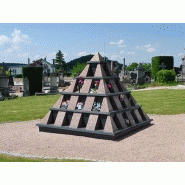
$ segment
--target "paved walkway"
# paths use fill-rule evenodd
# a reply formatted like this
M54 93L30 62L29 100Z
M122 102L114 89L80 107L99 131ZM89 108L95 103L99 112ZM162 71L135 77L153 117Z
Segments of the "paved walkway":
M183 131L185 127L185 114L181 114L177 115L148 115L154 120L150 126L144 129L141 129L137 132L132 133L115 141L90 138L86 137L69 135L49 133L40 132L36 125L40 120L29 121L25 122L10 123L0 124L0 151L7 153L11 153L28 156L52 157L61 158L81 158L108 161L126 161L130 162L158 161L185 161L185 135Z

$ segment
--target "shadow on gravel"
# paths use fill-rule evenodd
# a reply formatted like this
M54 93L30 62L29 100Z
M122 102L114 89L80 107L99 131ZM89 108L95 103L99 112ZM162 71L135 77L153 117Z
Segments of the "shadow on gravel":
M156 124L155 123L151 123L151 124L145 126L138 129L134 131L132 131L124 136L118 138L112 141L117 141L118 142L124 139L126 139L126 138L131 136L139 132L152 126Z

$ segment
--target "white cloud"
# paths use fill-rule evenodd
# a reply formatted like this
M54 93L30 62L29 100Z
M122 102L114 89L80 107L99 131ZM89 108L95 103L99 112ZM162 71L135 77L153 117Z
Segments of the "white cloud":
M121 59L123 58L118 55L112 55L111 58L111 60L116 60L114 59L121 58Z
M135 52L133 51L131 52L125 53L128 54L135 54Z
M39 60L37 59L43 58L39 55L35 55L34 58L34 60Z
M17 44L23 42L29 42L29 40L28 35L21 35L21 31L16 29L13 30L15 31L11 34L12 36L12 42L13 44Z
M86 51L81 51L83 52L80 52L76 55L80 57L88 54Z
M147 45L143 46L147 48L151 47L151 45L149 44Z
M0 35L0 45L2 45L6 43L11 41L11 39L4 35Z
M120 45L125 41L123 40L121 40L117 42L110 42L109 44L113 45L117 45L119 47L127 47L124 45L125 46Z
M123 45L118 45L118 47L126 47L126 45L121 46Z
M183 56L185 54L183 53L179 53L178 56Z
M149 52L153 52L157 49L153 48L148 48L147 51Z
M120 53L120 54L124 53L124 51L123 49Z
M16 56L21 57L27 57L31 54L29 53L22 53L24 54L19 54Z
M0 37L0 45L4 45L6 49L3 51L6 53L12 53L12 52L20 50L20 47L25 44L28 44L30 41L29 37L27 36L29 35L22 35L20 30L14 29L14 31L11 35L11 37L6 37L8 36L2 35Z

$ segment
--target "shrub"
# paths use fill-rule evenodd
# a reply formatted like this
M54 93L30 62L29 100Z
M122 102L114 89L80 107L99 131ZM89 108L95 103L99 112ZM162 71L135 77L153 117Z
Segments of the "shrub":
M17 74L19 75L15 75L15 78L23 78L23 75L21 74Z
M156 77L157 72L161 70L160 64L161 65L163 62L165 66L166 65L165 69L169 70L173 69L173 66L174 60L173 56L155 56L157 57L152 57L152 79L154 79L155 75Z
M162 70L158 72L157 71L156 77L156 81L160 83L166 83L171 82L175 80L176 74L173 70Z

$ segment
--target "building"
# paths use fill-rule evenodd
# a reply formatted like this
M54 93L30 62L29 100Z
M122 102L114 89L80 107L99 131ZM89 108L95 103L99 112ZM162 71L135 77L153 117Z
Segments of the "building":
M20 64L13 66L9 66L8 70L11 71L11 75L14 76L18 75L22 75L22 69L23 67L27 67L29 65L25 64Z

